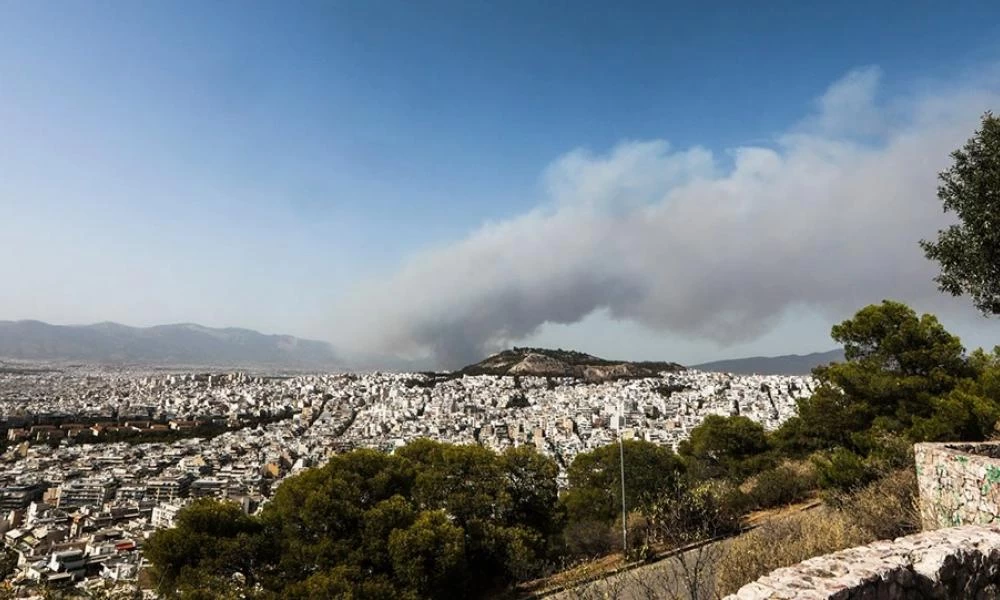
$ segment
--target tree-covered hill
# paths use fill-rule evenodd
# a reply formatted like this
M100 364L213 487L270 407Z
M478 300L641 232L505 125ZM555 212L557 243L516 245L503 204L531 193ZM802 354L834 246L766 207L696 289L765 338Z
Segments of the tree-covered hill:
M661 372L670 372L684 369L681 365L671 362L646 362L614 361L571 350L517 347L490 356L479 362L460 369L457 373L465 375L509 375L528 376L573 377L591 380L603 380L623 378L656 376Z

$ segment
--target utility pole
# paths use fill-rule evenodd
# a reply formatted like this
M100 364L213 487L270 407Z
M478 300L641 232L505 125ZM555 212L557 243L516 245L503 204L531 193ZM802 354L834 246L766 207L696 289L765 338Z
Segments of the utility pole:
M618 425L618 433L620 456L621 493L622 513L622 525L623 555L626 562L628 558L627 552L628 550L627 539L627 517L625 487L624 453L623 434L625 416L623 400L621 398L619 402L620 415Z

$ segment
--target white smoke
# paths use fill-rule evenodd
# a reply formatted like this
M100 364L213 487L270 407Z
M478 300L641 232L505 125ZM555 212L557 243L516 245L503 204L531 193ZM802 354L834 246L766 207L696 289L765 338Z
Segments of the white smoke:
M970 136L985 109L1000 107L995 89L969 83L951 86L949 93L918 93L877 101L879 70L870 67L850 73L819 97L815 111L768 144L730 149L724 161L705 148L674 149L664 140L624 142L600 156L576 149L546 168L543 181L550 200L527 214L502 222L486 224L459 242L417 254L389 278L361 284L338 311L349 343L366 350L413 356L432 356L442 365L453 366L530 335L545 323L574 323L599 309L654 329L704 337L726 343L749 340L767 331L789 306L802 306L841 314L883 297L933 303L935 266L924 258L916 242L933 235L947 221L936 198L936 174L949 163L948 154Z

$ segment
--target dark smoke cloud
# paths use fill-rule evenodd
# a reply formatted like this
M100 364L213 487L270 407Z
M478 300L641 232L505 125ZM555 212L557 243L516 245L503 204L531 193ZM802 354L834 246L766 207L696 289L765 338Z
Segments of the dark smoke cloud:
M750 340L768 331L790 306L803 306L839 314L885 297L934 302L933 265L924 259L916 241L933 235L946 221L935 195L937 172L948 164L948 153L969 137L983 111L998 106L996 90L970 84L952 87L950 93L917 95L875 103L879 71L872 68L851 72L819 98L816 111L769 145L733 148L729 165L703 148L676 150L663 141L625 142L601 156L574 150L547 168L544 179L551 202L517 218L485 225L461 241L414 256L389 278L361 284L338 314L347 315L347 340L363 350L434 358L440 364L452 367L533 334L543 323L575 323L598 309L656 330L697 336L727 343Z

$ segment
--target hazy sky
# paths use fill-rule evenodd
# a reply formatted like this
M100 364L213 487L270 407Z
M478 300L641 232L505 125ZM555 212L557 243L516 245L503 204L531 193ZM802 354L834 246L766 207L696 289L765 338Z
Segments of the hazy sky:
M510 343L571 347L613 357L698 361L739 355L802 352L830 349L829 327L865 304L891 297L935 313L970 346L1000 343L1000 321L978 318L968 303L938 295L917 242L946 223L934 194L935 176L989 108L1000 111L1000 2L827 2L603 3L563 2L132 2L0 1L0 318L78 323L112 320L134 325L182 322L244 327L329 340L343 350L435 357L446 367Z

